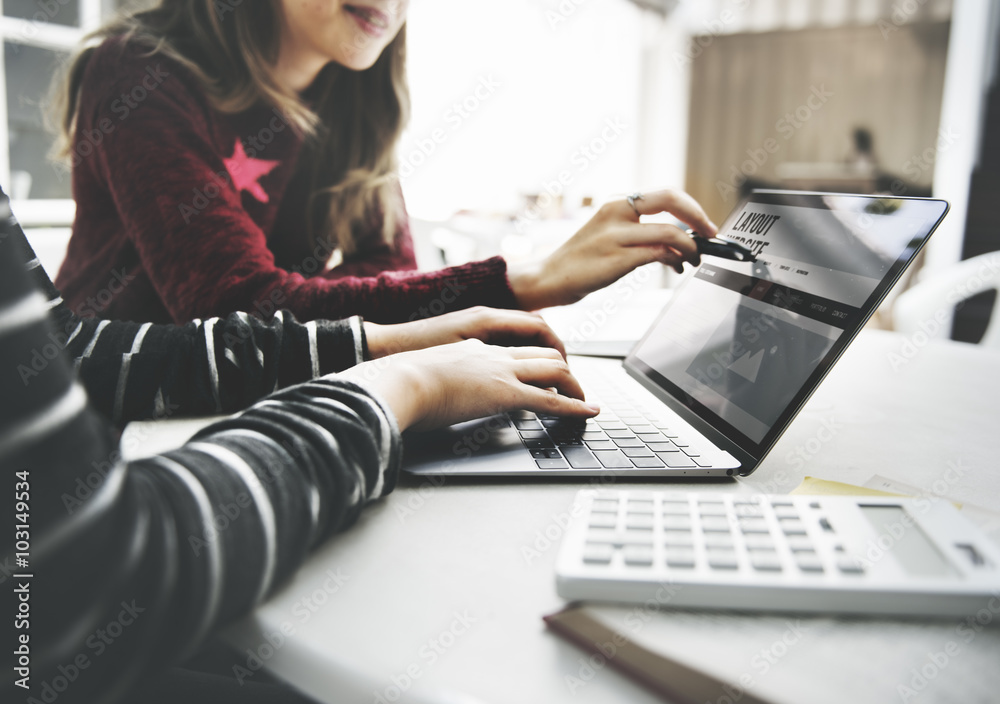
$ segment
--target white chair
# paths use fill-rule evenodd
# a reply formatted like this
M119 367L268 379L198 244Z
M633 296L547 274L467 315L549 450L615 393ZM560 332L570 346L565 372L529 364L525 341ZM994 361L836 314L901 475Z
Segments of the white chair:
M921 331L930 338L947 338L950 332L954 306L978 294L991 289L1000 291L1000 252L990 252L958 263L917 284L898 296L892 308L893 327L897 331L910 336ZM988 326L979 344L1000 349L1000 302L993 307Z

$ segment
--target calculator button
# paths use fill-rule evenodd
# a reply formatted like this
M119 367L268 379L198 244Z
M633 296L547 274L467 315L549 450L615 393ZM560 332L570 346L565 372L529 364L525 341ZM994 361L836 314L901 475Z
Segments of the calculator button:
M730 550L722 551L711 550L707 552L707 557L709 566L714 569L725 570L734 570L738 568L738 560L735 551Z
M678 529L689 530L692 526L691 518L686 515L682 516L666 515L663 519L663 525L665 529Z
M780 518L799 518L798 512L794 506L779 505L774 508L775 515Z
M653 516L646 514L630 514L626 516L626 529L633 529L652 530L653 526Z
M699 512L703 516L727 516L727 511L725 505L720 502L710 502L702 501L698 503Z
M769 534L770 531L766 520L761 517L743 517L738 520L740 530L745 534Z
M594 500L591 507L593 512L597 512L601 511L606 512L617 512L618 508L618 500L598 499Z
M651 566L653 562L653 551L651 547L636 545L630 545L623 548L623 555L625 564L633 566Z
M853 558L845 554L837 556L836 564L839 571L844 574L863 574L864 570L860 563Z
M684 548L668 548L666 551L666 563L669 567L680 568L692 568L696 565L695 558L695 554L693 550Z
M734 511L738 517L759 517L763 515L762 509L759 505L751 503L738 503L734 502Z
M588 524L589 527L594 528L614 528L617 523L617 514L615 513L592 512Z
M748 550L770 550L775 548L775 543L769 534L746 534L744 537L744 542Z
M754 551L749 554L750 562L754 569L760 571L781 571L782 567L780 559L776 551Z
M684 547L689 548L693 547L693 537L691 533L687 531L671 530L663 532L664 543L668 548L675 547Z
M654 505L654 501L643 498L631 498L627 505L628 511L633 512L653 513Z
M814 550L814 546L812 542L808 537L801 535L788 535L786 541L787 545L793 552L806 551L810 551Z
M822 529L827 532L835 532L832 526L826 518L820 518L819 523Z
M798 568L804 572L820 573L824 571L822 561L817 553L813 551L804 551L794 553L794 557Z
M721 516L707 516L702 518L701 523L702 530L706 532L719 532L728 533L730 530L730 524L728 518Z
M806 535L806 531L804 523L800 520L796 519L787 519L780 521L781 528L785 535L791 536L792 535Z
M689 504L685 501L664 501L662 505L663 510L663 514L688 516L690 512Z
M706 548L722 548L731 550L734 549L735 545L733 538L730 533L708 533L704 536Z
M614 551L614 547L609 544L593 543L587 543L584 547L582 556L585 563L590 564L610 564Z

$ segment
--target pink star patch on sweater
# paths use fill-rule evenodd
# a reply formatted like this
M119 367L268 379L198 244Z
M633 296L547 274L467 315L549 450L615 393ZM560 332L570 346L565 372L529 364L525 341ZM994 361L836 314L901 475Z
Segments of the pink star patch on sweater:
M246 190L259 201L263 203L269 202L269 196L259 183L259 179L272 171L281 162L251 158L247 156L240 141L237 137L233 154L230 158L223 159L224 165L232 178L234 187L237 191Z

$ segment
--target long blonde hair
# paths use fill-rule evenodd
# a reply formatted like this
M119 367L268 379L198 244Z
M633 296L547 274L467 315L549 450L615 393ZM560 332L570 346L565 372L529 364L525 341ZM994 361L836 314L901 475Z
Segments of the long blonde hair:
M396 173L395 148L409 115L409 94L405 74L405 25L370 69L356 72L332 63L324 68L309 90L311 106L276 81L273 68L278 58L281 20L280 0L227 5L228 16L221 18L217 12L217 0L163 0L152 10L120 16L88 37L88 45L73 58L54 95L60 130L59 155L69 156L76 125L81 83L90 58L100 40L116 37L148 47L150 54L161 54L181 64L197 79L213 105L223 113L238 113L258 104L272 105L306 140L295 172L303 179L309 195L303 215L304 229L282 233L283 242L274 242L286 261L300 260L318 251L352 253L363 235L380 225L382 240L390 242L403 213Z

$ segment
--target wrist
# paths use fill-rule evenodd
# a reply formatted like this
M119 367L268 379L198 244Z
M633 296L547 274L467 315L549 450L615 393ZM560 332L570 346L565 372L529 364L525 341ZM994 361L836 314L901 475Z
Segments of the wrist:
M389 335L387 330L388 326L373 323L368 321L363 321L363 327L369 359L378 359L385 356L390 353L388 349L389 342L388 339Z
M396 357L387 360L367 362L343 371L338 375L367 387L383 399L393 413L400 431L405 430L419 422L423 417L428 398L426 385L418 371L403 360Z
M508 265L507 275L509 284L520 309L527 311L532 311L547 307L552 304L545 300L542 283L542 265L536 262Z

